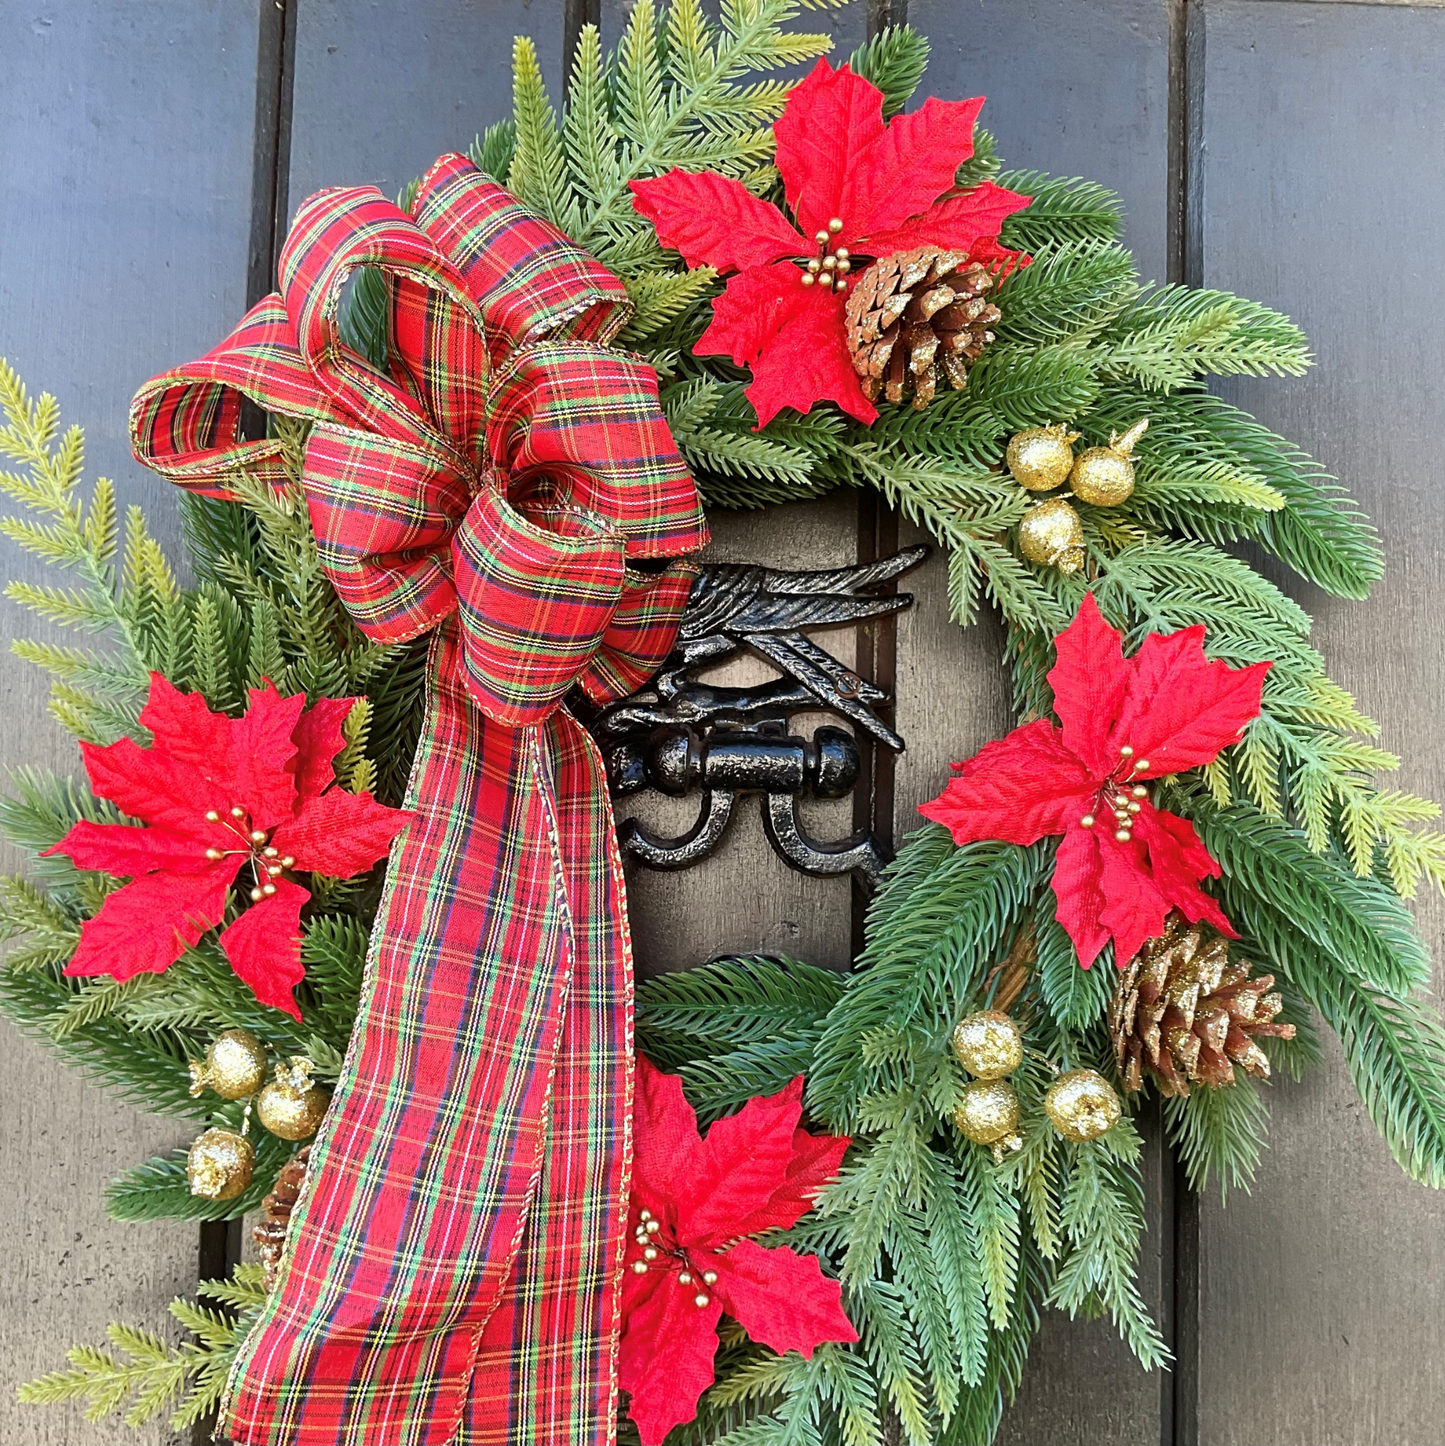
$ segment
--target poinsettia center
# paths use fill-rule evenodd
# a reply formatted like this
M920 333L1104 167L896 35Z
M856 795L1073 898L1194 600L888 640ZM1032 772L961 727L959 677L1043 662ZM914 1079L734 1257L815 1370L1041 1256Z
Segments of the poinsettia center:
M694 1292L694 1304L701 1310L712 1302L705 1288L715 1284L718 1276L712 1270L697 1271L688 1257L686 1250L674 1240L650 1211L644 1209L639 1212L639 1222L635 1230L631 1269L636 1275L644 1275L655 1269L673 1274L677 1287Z
M1093 829L1106 809L1112 813L1116 826L1114 836L1119 843L1131 842L1133 824L1148 799L1148 790L1145 784L1131 781L1150 768L1149 760L1134 758L1135 749L1127 744L1121 746L1119 762L1096 791L1090 811L1081 817L1080 825L1087 829Z
M278 893L276 880L286 870L295 867L296 859L290 855L283 856L270 842L271 831L252 827L249 811L237 804L224 815L217 809L208 810L205 815L207 822L222 825L241 847L223 848L212 845L205 850L205 857L213 862L237 853L245 854L253 869L254 883L249 895L254 903Z
M816 232L814 238L817 248L816 255L794 258L800 268L800 284L806 287L819 286L823 289L841 294L846 292L848 284L845 278L851 269L854 259L846 246L834 244L835 238L843 229L842 218L832 217L825 228Z

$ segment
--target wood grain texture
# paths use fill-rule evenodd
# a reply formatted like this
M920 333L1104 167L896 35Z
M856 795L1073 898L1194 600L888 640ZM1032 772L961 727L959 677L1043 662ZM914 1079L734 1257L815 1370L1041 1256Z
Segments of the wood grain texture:
M90 470L116 479L122 504L140 501L172 551L178 537L171 491L130 460L125 420L131 393L150 375L212 346L244 310L255 106L258 0L197 4L189 0L79 1L0 7L0 51L7 65L0 105L0 347L35 391L50 390L87 434ZM72 1342L98 1342L114 1317L166 1328L165 1303L195 1283L196 1227L116 1225L103 1213L102 1187L118 1171L190 1138L186 1126L122 1109L5 1024L0 1089L4 1150L0 1168L15 1233L0 1294L0 1440L35 1446L172 1441L163 1422L133 1433L115 1421L88 1426L77 1409L20 1407L12 1384L57 1367ZM73 743L45 714L46 682L35 670L14 661L0 670L4 764L79 771ZM0 568L7 577L37 578L44 569L6 543L0 550ZM37 629L8 603L0 611L5 639Z
M544 77L554 95L560 94L564 0L298 0L288 197L289 215L309 195L324 186L373 184L392 197L446 151L463 151L483 127L511 114L511 61L513 37L526 33L536 42Z
M627 866L629 905L638 970L644 976L699 964L719 955L754 952L784 954L825 967L845 968L851 955L850 882L845 879L814 879L793 870L775 855L763 834L758 799L741 800L720 850L701 865L675 873L649 870L630 860ZM715 511L708 516L714 539L707 557L797 569L843 566L856 560L856 499L846 491L822 500L749 513ZM673 801L648 793L619 812L644 819L654 830L676 837L697 817L698 796ZM805 823L820 838L842 837L852 831L849 800L809 806ZM708 675L711 681L743 684L777 675L759 659L732 662ZM816 635L820 644L850 666L855 660L856 635L849 628ZM794 730L809 735L816 723L841 721L830 716L797 715Z
M1346 482L1388 539L1389 574L1367 603L1342 602L1286 582L1318 620L1317 639L1335 675L1383 725L1383 744L1406 758L1399 784L1437 798L1445 796L1445 755L1438 724L1445 649L1439 604L1445 572L1440 543L1445 507L1434 459L1445 442L1438 387L1445 320L1437 271L1445 202L1437 174L1445 116L1438 80L1445 44L1445 17L1438 10L1326 4L1208 3L1204 11L1201 278L1283 309L1305 326L1319 363L1307 379L1233 386L1229 395L1314 453ZM1376 1446L1439 1442L1445 1413L1445 1363L1437 1347L1445 1260L1445 1199L1405 1180L1378 1139L1333 1048L1326 1066L1301 1085L1273 1089L1271 1147L1252 1197L1202 1201L1201 1442L1263 1446L1331 1443ZM1417 912L1436 953L1445 935L1445 909L1432 897ZM1365 276L1365 312L1345 301Z

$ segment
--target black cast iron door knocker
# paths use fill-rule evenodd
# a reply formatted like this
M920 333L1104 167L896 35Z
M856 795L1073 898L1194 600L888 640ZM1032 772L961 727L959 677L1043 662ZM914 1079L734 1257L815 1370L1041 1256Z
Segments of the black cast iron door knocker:
M853 732L826 724L807 737L789 730L792 714L829 712L899 753L905 743L880 715L890 696L805 636L807 630L858 624L904 610L914 601L909 594L874 595L876 590L922 562L930 549L920 544L877 562L817 571L786 571L754 565L716 564L704 568L694 585L673 652L649 684L596 715L591 726L603 750L615 798L650 789L676 797L701 792L700 814L687 833L664 839L633 818L618 823L618 839L626 854L655 869L680 869L701 861L720 845L741 795L762 795L764 830L777 853L795 869L824 878L854 872L875 883L887 859L880 843L866 830L834 843L815 840L803 828L798 811L799 798L836 799L849 795L859 778L862 760ZM708 684L698 675L747 649L777 668L781 677L748 687Z

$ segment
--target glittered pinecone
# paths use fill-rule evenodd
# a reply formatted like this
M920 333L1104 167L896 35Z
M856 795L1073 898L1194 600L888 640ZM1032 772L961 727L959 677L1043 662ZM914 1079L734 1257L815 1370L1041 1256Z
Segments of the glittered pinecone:
M881 258L867 268L853 285L846 304L848 342L852 361L867 399L899 402L911 390L915 409L925 409L934 396L941 375L957 390L965 387L968 367L994 338L993 328L1000 319L999 309L984 299L995 280L983 264L968 262L966 253L923 246Z
M1263 1035L1292 1039L1295 1026L1273 1022L1282 1006L1281 996L1272 993L1273 975L1251 978L1249 962L1229 958L1228 941L1205 923L1191 925L1177 913L1170 916L1164 935L1147 942L1121 973L1110 1008L1110 1026L1120 1075L1128 1091L1141 1089L1145 1076L1152 1076L1165 1096L1187 1096L1191 1084L1217 1088L1234 1083L1234 1066L1258 1078L1270 1076L1269 1060L1256 1040Z
M265 1274L265 1283L268 1290L275 1288L289 1222L303 1182L309 1158L309 1146L296 1153L282 1168L272 1190L265 1198L262 1205L263 1221L253 1228L252 1237Z

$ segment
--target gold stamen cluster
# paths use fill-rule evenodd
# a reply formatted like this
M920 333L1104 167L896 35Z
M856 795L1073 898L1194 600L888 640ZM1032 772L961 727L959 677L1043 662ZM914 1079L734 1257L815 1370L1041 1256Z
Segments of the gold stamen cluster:
M282 856L277 848L267 843L269 835L261 829L244 829L243 823L248 817L247 810L238 805L229 809L229 820L216 809L208 810L204 816L208 823L224 823L245 846L244 851L250 854L257 882L250 892L251 901L258 902L279 892L274 880L286 870L294 867L297 860L291 855ZM229 852L239 852L243 850L225 850L212 846L205 849L205 858L217 862Z
M661 1246L657 1239L662 1229L661 1223L646 1209L639 1211L639 1223L635 1232L635 1242L641 1249L641 1255L631 1263L633 1274L644 1275L662 1255L665 1248L674 1261L681 1261L684 1268L677 1273L677 1283L685 1289L693 1287L696 1281L690 1262L681 1248ZM699 1309L705 1309L711 1302L711 1297L702 1288L693 1297L693 1303ZM718 1279L716 1272L709 1270L701 1273L701 1286L712 1287ZM668 1260L662 1260L662 1268L671 1268Z
M835 217L830 219L826 228L815 233L814 239L818 247L818 255L809 259L800 274L800 283L806 287L818 285L825 289L844 293L847 289L846 276L851 268L850 252L846 246L839 246L831 251L827 249L832 238L843 229L842 218Z
M1146 772L1151 765L1147 759L1133 760L1134 748L1127 744L1120 747L1121 764L1115 775L1105 786L1100 795L1101 802L1113 789L1113 797L1108 800L1117 826L1114 836L1119 843L1131 842L1134 817L1142 811L1142 800L1148 797L1148 789L1142 784L1136 784L1126 790L1126 783L1118 776ZM1091 829L1097 825L1096 813L1090 812L1080 818L1082 828Z

